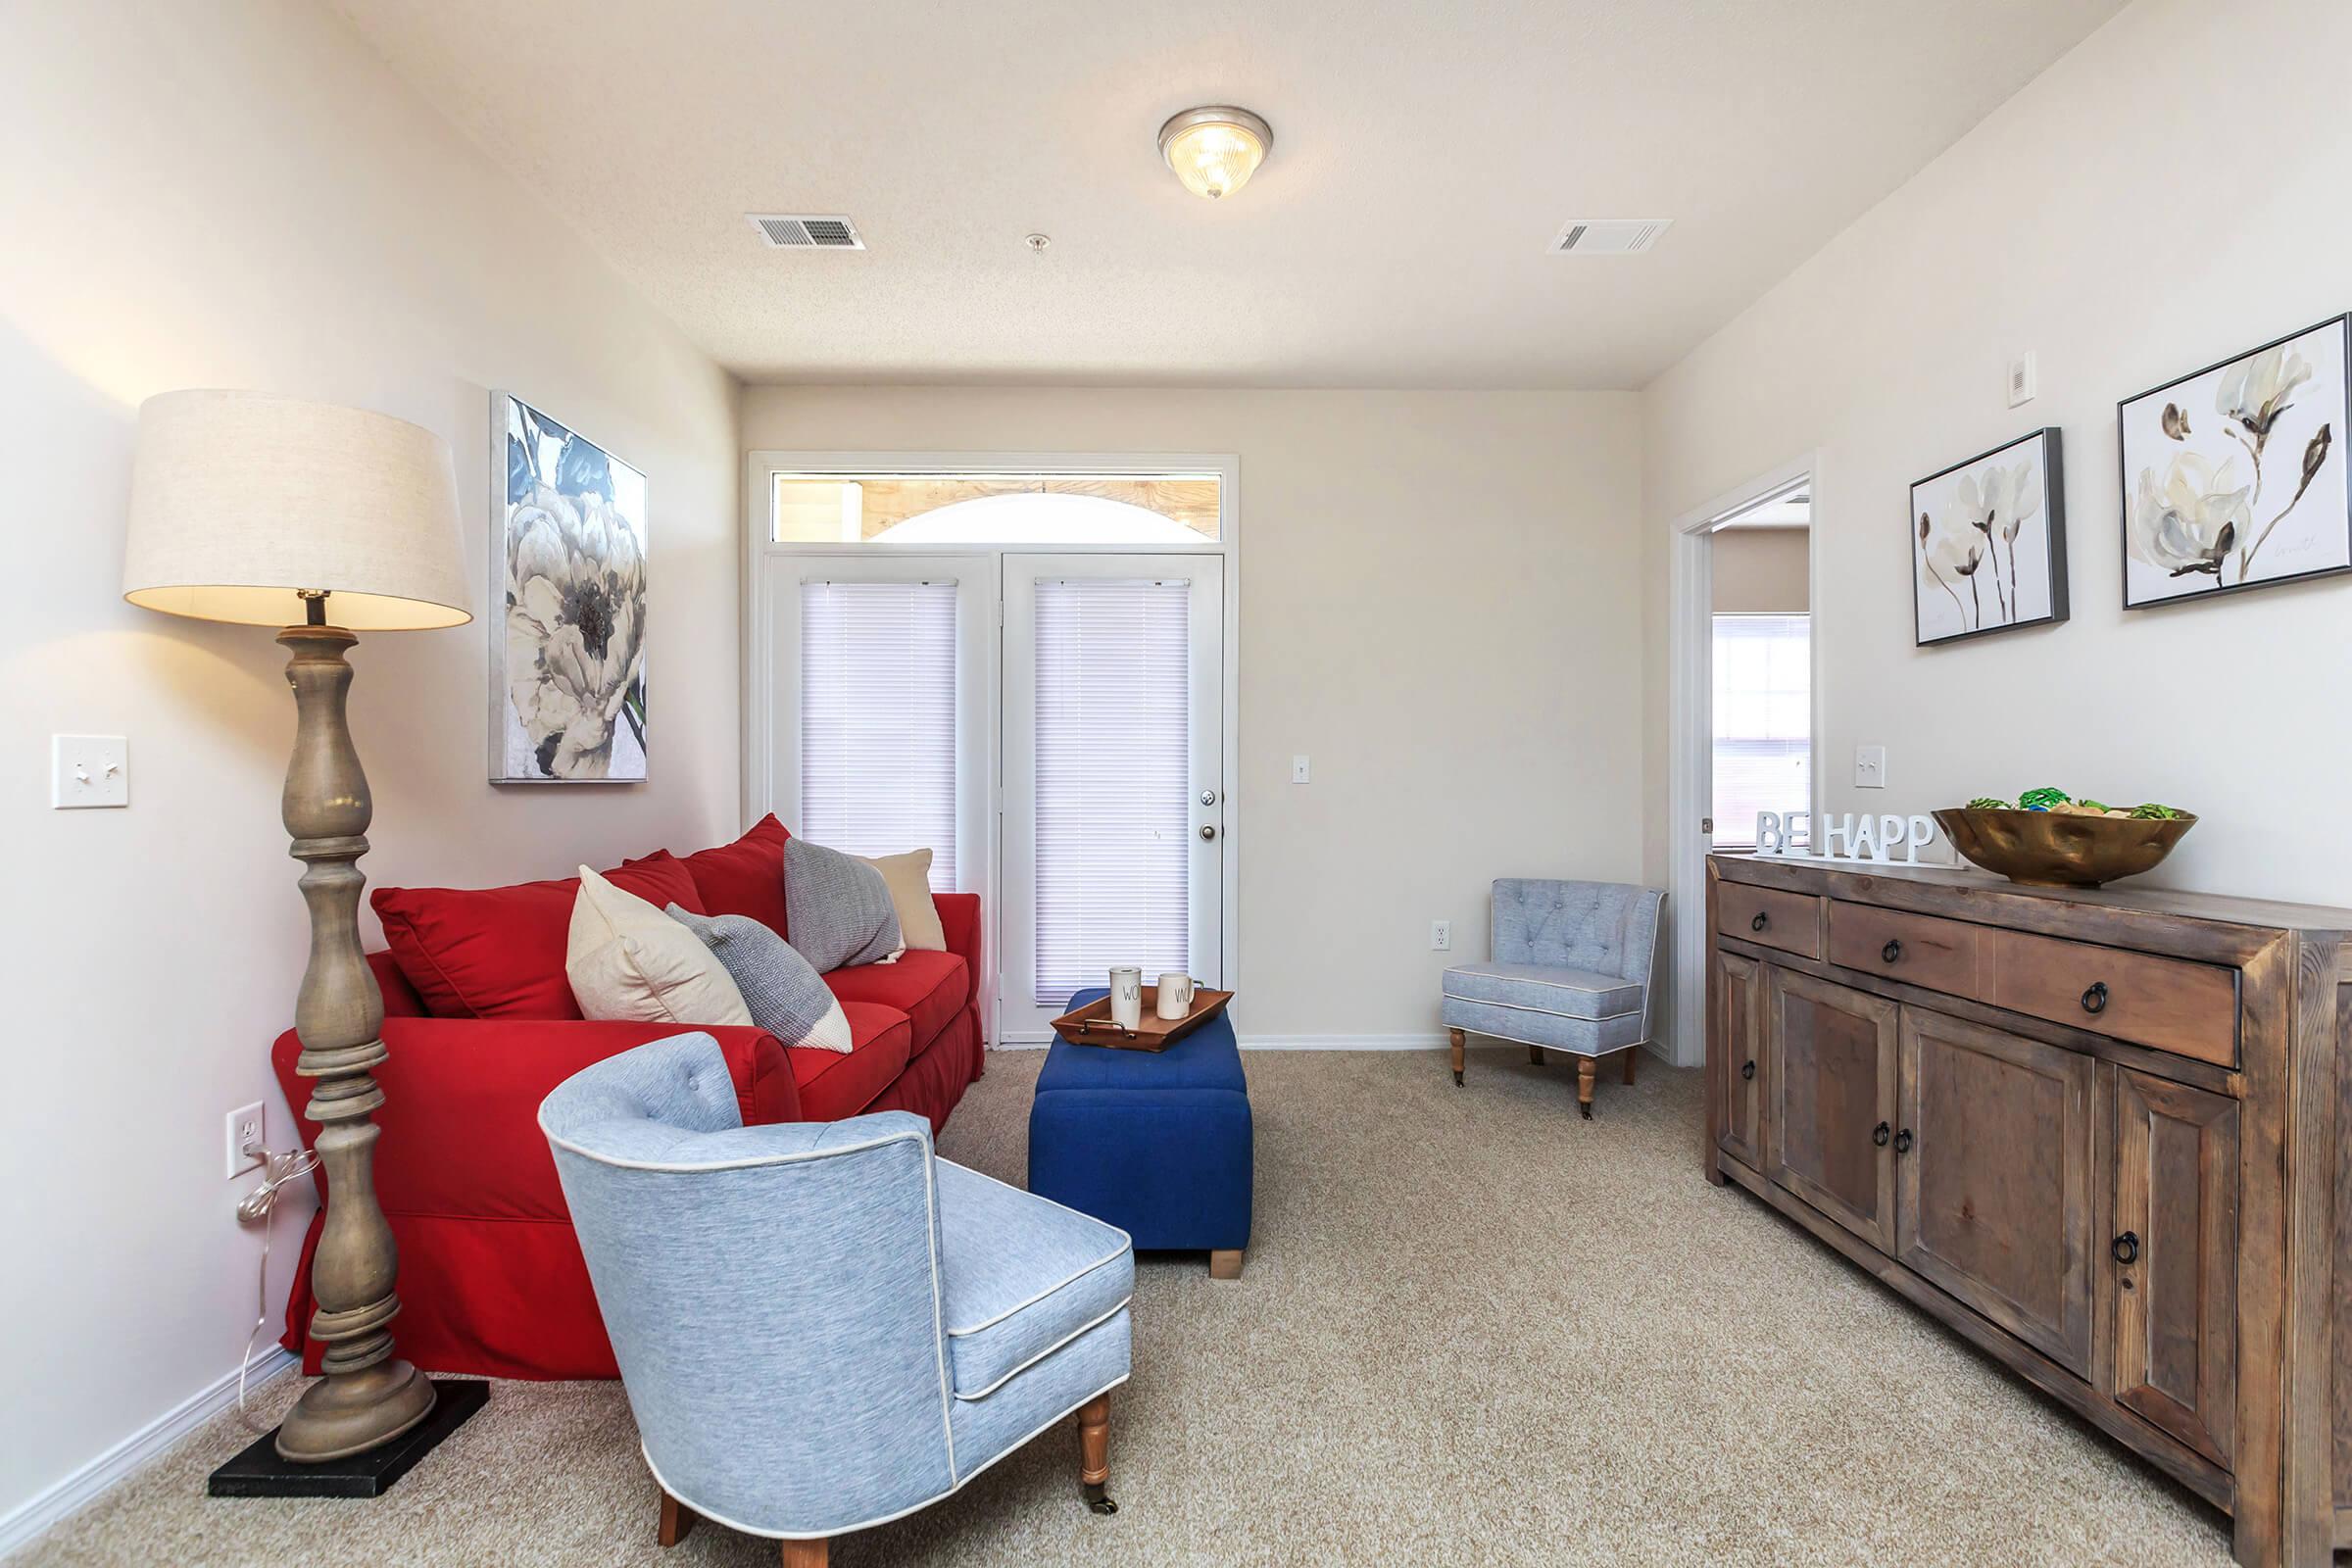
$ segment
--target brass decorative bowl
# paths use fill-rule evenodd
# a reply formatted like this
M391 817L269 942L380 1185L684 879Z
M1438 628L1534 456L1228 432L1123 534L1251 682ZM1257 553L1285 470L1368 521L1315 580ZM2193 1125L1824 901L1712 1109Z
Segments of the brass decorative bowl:
M2190 813L2159 819L2037 811L1964 808L1937 809L1933 816L1962 857L2020 885L2091 888L2154 868L2199 819Z

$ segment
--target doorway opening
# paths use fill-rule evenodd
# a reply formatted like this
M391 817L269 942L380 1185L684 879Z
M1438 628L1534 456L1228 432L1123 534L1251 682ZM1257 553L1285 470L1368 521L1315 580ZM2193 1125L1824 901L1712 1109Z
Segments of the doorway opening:
M1675 966L1672 1014L1665 1036L1678 1065L1693 1065L1704 1056L1705 858L1710 851L1754 849L1759 812L1814 814L1819 799L1818 640L1814 635L1814 464L1808 459L1776 471L1681 519L1673 545L1671 797L1668 831L1671 893L1668 907Z

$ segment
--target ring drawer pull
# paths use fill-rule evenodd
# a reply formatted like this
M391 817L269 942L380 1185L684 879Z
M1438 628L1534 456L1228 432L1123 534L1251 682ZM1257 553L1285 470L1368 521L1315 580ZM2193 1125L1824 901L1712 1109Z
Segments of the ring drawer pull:
M1753 1080L1756 1072L1756 1064L1752 1058L1744 1061L1740 1070L1740 1077L1744 1080Z
M1875 1125L1872 1136L1874 1145L1878 1147L1886 1147L1889 1141L1891 1130L1889 1124L1884 1120Z
M2094 983L2083 992L2080 1000L2083 1010L2092 1014L2103 1012L2109 1002L2109 989L2104 981Z
M1896 1133L1893 1142L1894 1152L1898 1154L1905 1154L1913 1148L1915 1140L1911 1129L1905 1128Z
M1750 930L1756 932L1761 932L1765 930L1769 922L1768 912L1758 911L1750 921Z
M1902 957L1902 946L1899 940L1889 939L1882 949L1881 956L1884 962L1893 964Z
M2112 1254L2118 1263L2128 1265L2136 1261L2139 1255L2140 1242L2135 1232L2128 1231L2114 1239L2112 1246Z

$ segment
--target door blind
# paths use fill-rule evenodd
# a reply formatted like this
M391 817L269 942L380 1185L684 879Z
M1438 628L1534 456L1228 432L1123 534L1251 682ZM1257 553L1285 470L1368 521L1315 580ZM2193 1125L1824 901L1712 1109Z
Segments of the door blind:
M1071 579L1036 585L1036 862L1035 1003L1058 1006L1080 987L1104 985L1111 964L1138 964L1148 985L1163 970L1190 971L1190 761L1189 582Z
M934 851L929 880L934 891L955 891L957 885L957 587L954 581L808 582L802 584L801 822L791 825L812 842L859 856L880 856L926 848Z

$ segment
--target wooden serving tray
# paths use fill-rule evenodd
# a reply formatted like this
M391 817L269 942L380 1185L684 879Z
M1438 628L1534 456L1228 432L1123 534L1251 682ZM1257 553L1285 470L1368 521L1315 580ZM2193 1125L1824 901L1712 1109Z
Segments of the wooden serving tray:
M1157 1053L1223 1011L1235 993L1197 988L1191 1011L1181 1019L1162 1019L1155 1011L1156 986L1142 987L1142 1018L1138 1029L1128 1032L1110 1019L1111 1000L1105 996L1053 1020L1054 1031L1070 1043Z

